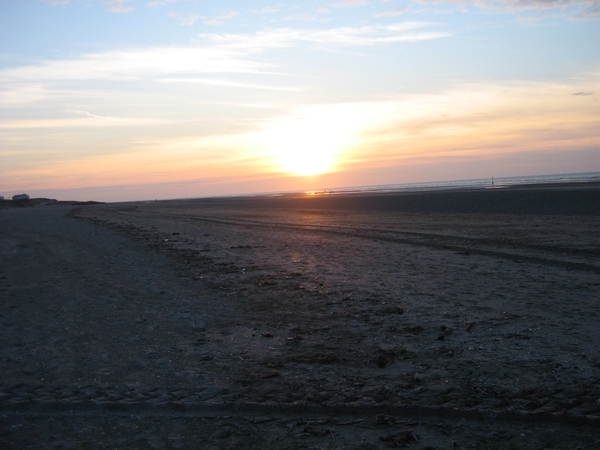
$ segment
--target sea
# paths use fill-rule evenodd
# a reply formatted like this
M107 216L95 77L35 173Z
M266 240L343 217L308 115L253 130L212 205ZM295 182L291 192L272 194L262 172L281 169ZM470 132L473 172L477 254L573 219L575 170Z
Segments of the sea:
M523 185L552 184L578 183L593 182L600 182L600 172L590 172L586 173L562 174L509 177L447 181L416 183L394 184L363 186L344 187L332 189L320 189L307 192L313 194L330 193L328 194L345 193L378 192L407 192L461 189L499 189L512 186Z

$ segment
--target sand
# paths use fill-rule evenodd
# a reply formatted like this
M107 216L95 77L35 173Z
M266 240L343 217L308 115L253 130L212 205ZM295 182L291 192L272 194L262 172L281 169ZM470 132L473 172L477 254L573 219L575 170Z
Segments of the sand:
M322 448L375 449L380 448L591 449L600 447L600 261L600 186L591 184L425 193L257 197L73 206L61 204L0 210L0 275L1 323L0 448Z

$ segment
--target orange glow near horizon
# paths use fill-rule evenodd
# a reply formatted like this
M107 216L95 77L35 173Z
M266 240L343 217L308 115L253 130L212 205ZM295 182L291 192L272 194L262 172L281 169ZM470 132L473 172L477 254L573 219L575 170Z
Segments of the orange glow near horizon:
M111 186L192 183L196 180L216 191L222 186L242 186L237 193L313 189L323 182L332 187L352 186L358 178L363 185L406 181L409 174L410 182L433 181L416 179L418 172L427 173L430 167L452 161L474 161L508 157L512 154L536 153L538 160L545 154L600 147L600 106L593 96L572 95L583 88L577 85L535 84L520 85L472 85L460 90L430 95L413 95L382 101L308 105L268 119L245 123L243 128L231 133L199 134L190 126L187 136L161 136L171 125L156 126L156 133L145 140L132 140L117 147L104 138L106 132L94 127L68 130L70 135L80 133L81 139L99 148L104 146L112 150L106 154L93 154L46 161L27 160L19 167L7 170L0 182L3 192L11 185L20 191L39 189L72 189ZM44 131L45 145L75 155L79 148L63 145L63 128L57 127L52 133ZM385 179L376 174L394 166L405 178ZM353 176L361 171L371 174L369 179ZM587 88L600 90L597 84L587 81ZM445 179L460 176L442 172ZM14 133L16 143L20 130L18 126ZM547 173L560 173L551 167ZM116 130L125 130L118 122ZM422 167L416 172L410 167ZM190 191L189 196L200 194Z

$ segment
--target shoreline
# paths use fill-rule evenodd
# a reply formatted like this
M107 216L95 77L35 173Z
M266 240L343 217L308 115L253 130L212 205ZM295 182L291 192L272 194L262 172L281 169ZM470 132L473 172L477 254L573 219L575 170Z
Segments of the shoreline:
M386 194L417 193L451 191L470 191L475 190L508 189L515 188L520 189L553 187L556 188L565 188L583 186L596 187L600 187L600 181L592 181L586 180L586 181L524 182L520 183L484 182L471 184L458 182L421 184L409 185L403 186L399 184L397 188L387 187L391 185L374 186L344 187L328 191L308 191L316 195L337 194L352 194L375 193Z
M262 209L274 209L369 212L454 213L471 214L469 213L536 215L576 215L595 216L600 215L600 182L583 182L585 183L519 185L494 188L463 188L402 192L358 192L308 195L310 194L293 194L219 197L114 203L123 205L134 204L153 204L207 207L238 207Z

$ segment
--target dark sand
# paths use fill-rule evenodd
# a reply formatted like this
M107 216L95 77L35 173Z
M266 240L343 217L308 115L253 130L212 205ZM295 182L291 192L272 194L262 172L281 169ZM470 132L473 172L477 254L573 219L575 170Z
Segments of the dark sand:
M0 210L0 368L0 448L182 448L281 449L312 448L367 449L407 447L417 449L600 449L600 186L595 184L424 193L257 197L75 206L61 204Z

